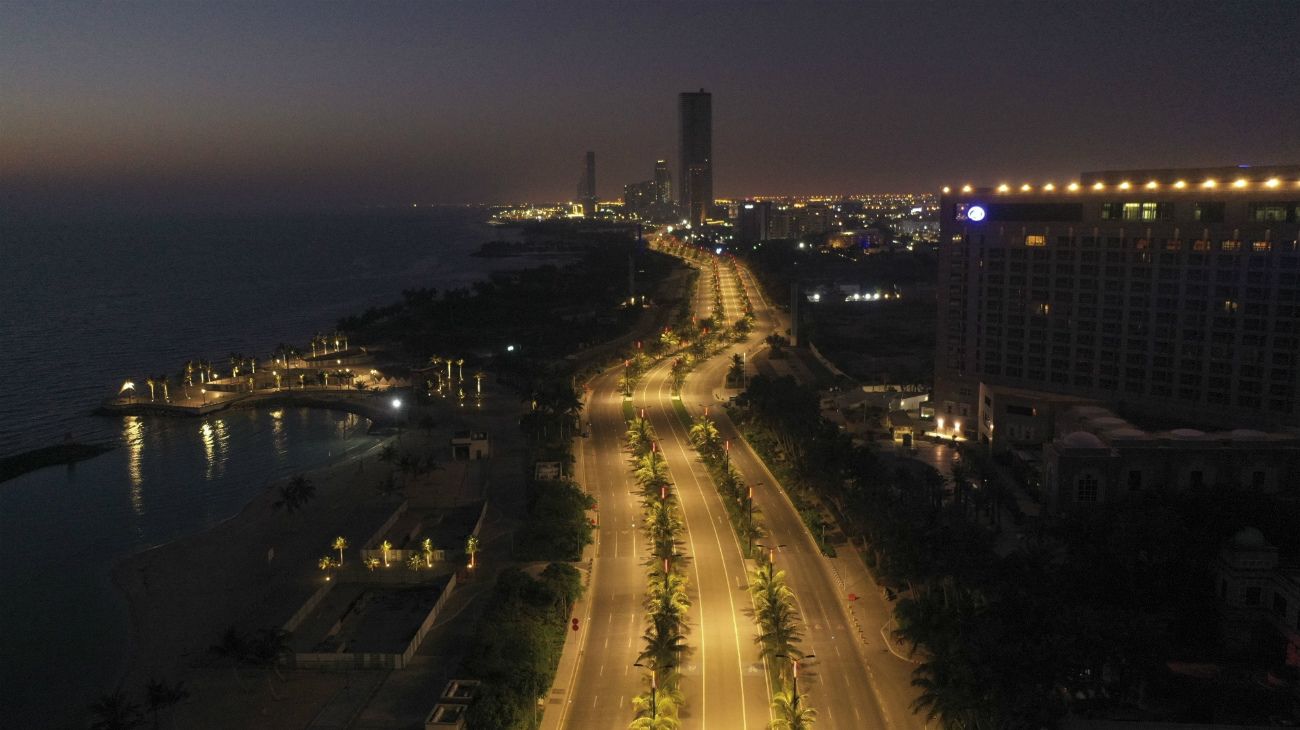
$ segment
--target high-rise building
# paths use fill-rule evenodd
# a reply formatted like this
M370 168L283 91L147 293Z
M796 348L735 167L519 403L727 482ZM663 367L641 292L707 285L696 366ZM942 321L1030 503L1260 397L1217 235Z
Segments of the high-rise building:
M769 240L772 205L771 201L745 201L738 205L736 235L739 242L753 243Z
M682 92L679 97L679 148L680 160L679 169L680 181L678 201L687 220L694 225L699 225L708 217L713 204L712 136L711 94L702 89L698 92Z
M654 217L658 204L657 197L658 187L656 181L650 180L627 184L624 188L624 212L631 216L642 219L648 219Z
M1210 426L1300 426L1300 166L1089 172L1071 184L985 188L945 192L941 200L938 317L934 398L937 416L961 423L963 435L991 438L992 427L982 427L981 388L1014 388L1089 398L1128 414L1180 419Z
M594 151L586 151L584 173L579 186L579 200L583 207L584 215L591 216L595 213L598 200L596 190L596 167Z
M654 169L655 199L655 203L662 208L668 207L672 202L672 194L671 177L665 160L657 160Z

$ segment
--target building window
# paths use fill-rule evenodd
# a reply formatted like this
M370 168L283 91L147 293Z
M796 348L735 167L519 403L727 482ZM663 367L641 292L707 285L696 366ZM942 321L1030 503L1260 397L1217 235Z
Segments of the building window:
M1262 592L1262 587L1258 585L1241 586L1239 595L1241 604L1247 606L1259 606L1261 602Z
M1179 251L1182 247L1182 239L1167 239L1165 242L1165 250L1170 251Z
M1271 243L1268 241L1256 241L1252 243L1251 251L1258 253L1268 253L1271 249Z
M1262 202L1250 204L1248 210L1248 220L1255 222L1286 222L1288 217L1288 204L1284 202Z
M1194 211L1194 218L1196 221L1209 223L1219 223L1224 221L1225 207L1225 202L1203 202L1195 204Z
M1099 494L1099 482L1096 476L1092 472L1087 472L1076 477L1076 502L1083 503L1097 503Z
M1041 247L1046 246L1046 237L1042 235L1027 235L1025 238L1025 245L1032 247Z
M1137 491L1141 489L1142 485L1142 472L1139 470L1129 470L1127 477L1128 487L1129 491Z
M1211 247L1209 240L1195 240L1192 245L1192 249L1195 251L1202 252L1209 251ZM1193 261L1189 259L1189 263L1201 263L1198 261Z
M1220 250L1224 252L1236 252L1240 251L1241 245L1241 241L1229 240L1220 241Z

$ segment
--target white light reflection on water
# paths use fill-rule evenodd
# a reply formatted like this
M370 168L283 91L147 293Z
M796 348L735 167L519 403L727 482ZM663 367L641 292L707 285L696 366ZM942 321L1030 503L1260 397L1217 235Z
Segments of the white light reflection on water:
M283 421L283 417L284 413L282 409L276 409L269 413L272 420L272 440L273 446L278 457L282 462L287 455L287 439Z
M211 480L215 473L216 456L215 451L215 436L213 427L209 422L204 421L199 429L205 454L205 478Z
M130 499L133 510L137 516L143 516L144 512L142 458L143 460L144 425L140 418L135 416L128 416L123 419L124 423L124 430L123 439L128 447L128 468L130 492Z

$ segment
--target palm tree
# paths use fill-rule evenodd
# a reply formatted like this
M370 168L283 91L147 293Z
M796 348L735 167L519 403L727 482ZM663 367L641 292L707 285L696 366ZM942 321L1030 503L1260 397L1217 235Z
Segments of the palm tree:
M783 689L774 693L771 705L775 718L772 724L773 730L806 730L814 725L817 714L816 711L806 705L806 694L802 693L796 694L793 690Z
M654 669L662 671L668 667L676 665L678 656L687 648L681 625L670 616L652 615L647 628L641 637L645 647L638 656L638 662L644 662Z
M281 486L279 491L280 499L274 503L273 508L278 509L282 507L290 514L304 508L306 504L314 498L316 493L316 486L304 475L295 475L287 484Z
M696 418L689 431L689 438L694 446L702 450L711 450L715 448L720 436L715 424L704 415Z
M432 560L433 548L431 538L426 538L421 542L421 547L426 565L426 567L432 567Z
M733 383L743 382L745 375L745 367L744 360L741 354L737 353L732 355L727 377Z
M635 452L640 453L649 446L653 439L654 434L651 426L647 419L640 417L634 417L629 424L625 437L629 447Z
M418 553L413 552L408 557L406 563L408 568L412 570L418 570L422 567L424 567L424 558Z
M466 544L465 551L470 557L469 568L473 569L476 564L476 555L479 550L479 538L474 535L470 535L467 540Z
M344 565L343 552L348 546L347 540L342 536L337 536L332 543L332 549L337 550L339 554L339 559L338 564L340 568Z
M157 382L152 376L145 378L145 381L148 386L150 390L150 400L152 403L155 399L155 389Z
M388 540L384 540L380 545L383 557L383 563L386 568L389 564L389 557L392 547L392 543Z
M247 658L249 650L247 640L232 627L227 629L219 643L210 647L208 652L223 658L229 661L234 675L241 689L246 689L242 677L239 672L239 665ZM322 560L322 570L327 567ZM332 563L332 559L327 559Z
M375 568L379 566L381 562L379 559L372 557L368 557L363 560L363 563L368 570L373 572Z
M279 670L280 665L290 656L294 653L290 642L291 636L290 632L278 627L274 627L259 630L250 644L250 658L255 665L271 670L266 674L268 688L275 699L281 699L271 681L272 672L283 682L283 677Z
M169 708L183 701L191 696L190 692L184 687L184 681L179 681L172 686L163 681L150 679L146 687L147 703L149 710L153 717L155 729L160 728L160 712Z
M90 711L96 718L90 727L94 730L130 730L144 726L144 721L139 705L131 701L122 690L118 689L111 694L103 695L90 706Z
M327 555L320 558L318 562L318 566L322 571L326 571L326 580L329 580L329 570L339 567L339 563L335 561L333 557L329 555Z
M481 395L482 391L481 384L486 375L482 370L474 372L473 376L476 382L476 395Z

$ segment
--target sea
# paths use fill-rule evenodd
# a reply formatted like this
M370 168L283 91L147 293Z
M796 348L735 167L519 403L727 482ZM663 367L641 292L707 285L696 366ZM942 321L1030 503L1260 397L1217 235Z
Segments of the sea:
M267 357L280 342L304 347L313 333L331 330L339 317L398 300L404 288L431 287L444 290L468 285L493 271L532 265L536 260L471 256L483 241L512 237L510 231L488 226L486 208L429 207L311 214L145 215L86 213L53 216L0 214L0 457L71 440L110 444L114 449L85 462L41 469L0 485L0 727L69 727L99 694L111 690L128 657L128 620L125 602L110 582L109 568L127 555L204 530L236 514L272 481L364 451L376 443L363 418L341 412L295 408L230 411L199 419L95 416L92 411L126 382L165 372L174 377L187 358L222 362L233 352Z

